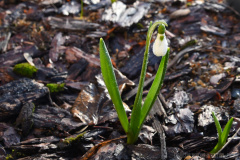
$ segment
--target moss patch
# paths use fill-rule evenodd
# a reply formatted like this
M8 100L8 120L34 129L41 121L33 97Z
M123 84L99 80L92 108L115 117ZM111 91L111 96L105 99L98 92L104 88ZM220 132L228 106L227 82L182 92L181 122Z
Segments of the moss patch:
M50 83L46 85L49 89L51 93L54 93L59 92L64 90L64 87L65 83L58 84L54 83Z
M73 144L72 143L77 141L81 139L86 132L82 132L84 133L79 134L76 136L69 137L64 139L63 142L69 145L69 144Z
M5 158L7 159L5 160L10 160L14 159L12 155L10 154L8 154Z
M14 67L13 71L17 74L25 77L32 78L35 73L36 73L38 69L34 66L33 66L28 63L19 63L21 64L16 64Z

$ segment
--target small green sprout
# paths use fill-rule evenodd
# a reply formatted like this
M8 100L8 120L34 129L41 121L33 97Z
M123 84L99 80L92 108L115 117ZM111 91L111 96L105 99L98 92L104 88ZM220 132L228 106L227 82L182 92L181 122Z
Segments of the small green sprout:
M116 110L121 124L123 128L127 135L127 143L132 144L136 142L138 138L139 133L145 120L155 101L163 83L168 61L170 49L167 46L165 34L165 26L167 26L166 22L162 20L163 21L158 21L153 24L151 22L147 33L146 44L142 66L142 68L138 90L134 103L130 122L129 122L125 111L123 106L123 102L122 102L113 68L109 54L105 44L101 37L99 45L100 55L100 59L101 69L104 81ZM156 77L151 87L143 105L142 104L143 87L146 73L148 58L150 44L153 32L158 25L160 33L158 31L158 36L154 43L155 47L153 52L157 56L163 56L157 72ZM163 51L158 52L162 49Z
M111 0L111 3L113 3L117 1L118 0Z
M54 93L59 92L64 90L65 83L58 84L54 83L50 83L46 85L49 89L51 93Z
M84 14L83 7L83 0L81 0L81 12L80 17L83 18L83 12Z
M13 69L13 71L17 74L25 77L32 78L35 73L36 73L38 69L34 66L33 66L28 63L19 63L21 64L16 64Z
M233 121L233 118L230 119L227 123L223 131L222 132L221 126L219 122L214 113L213 111L212 114L212 115L214 119L215 124L217 129L218 135L218 142L216 146L214 148L210 153L213 154L217 153L225 144L228 137L228 135L230 131Z

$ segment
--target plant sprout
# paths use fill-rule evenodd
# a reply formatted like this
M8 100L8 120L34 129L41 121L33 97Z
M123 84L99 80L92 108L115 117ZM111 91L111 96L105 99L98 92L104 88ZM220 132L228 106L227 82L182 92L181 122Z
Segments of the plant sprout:
M81 12L80 17L83 18L83 11L84 13L83 8L83 0L81 0Z
M213 154L217 153L225 144L229 133L233 122L233 118L230 119L227 123L223 131L222 132L221 126L219 122L214 113L213 111L212 114L212 115L214 119L215 124L217 129L218 135L218 142L216 146L214 148L210 153Z
M136 142L138 138L139 133L145 120L155 101L163 83L168 61L170 49L167 46L165 34L165 27L168 24L162 20L154 23L150 22L150 25L147 33L146 44L143 60L142 67L138 89L137 95L136 95L134 103L130 123L128 120L127 115L124 109L122 100L119 91L114 71L108 51L104 42L102 38L100 40L99 47L100 55L100 59L101 69L104 81L116 110L121 124L123 128L127 135L127 143L132 144ZM154 43L154 54L158 56L162 56L162 59L152 85L147 96L143 105L142 104L143 87L146 73L150 43L152 36L154 31L157 26L159 26L158 31L158 35ZM163 51L158 52L162 49Z

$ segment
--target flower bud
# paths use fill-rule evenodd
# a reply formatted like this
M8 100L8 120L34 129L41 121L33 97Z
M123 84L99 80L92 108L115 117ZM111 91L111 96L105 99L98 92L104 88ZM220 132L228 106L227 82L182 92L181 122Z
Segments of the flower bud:
M153 53L157 56L163 56L167 53L168 45L167 40L165 34L166 33L160 34L158 32L157 37L153 45Z

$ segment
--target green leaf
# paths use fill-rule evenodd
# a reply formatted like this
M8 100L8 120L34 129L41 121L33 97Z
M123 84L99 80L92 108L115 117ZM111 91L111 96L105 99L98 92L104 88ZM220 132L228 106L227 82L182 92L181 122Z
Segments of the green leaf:
M228 137L228 135L230 131L233 121L233 118L230 119L226 125L222 133L221 127L219 123L219 122L214 114L215 113L212 113L215 123L216 126L218 131L219 136L218 138L218 142L217 144L212 151L209 152L212 154L214 154L218 152L225 144ZM222 134L219 134L220 133Z
M221 126L217 118L214 113L215 112L212 112L213 120L214 118L215 125L217 129L218 135L218 142L221 142L221 138L222 132Z
M218 142L217 144L212 151L209 152L212 154L214 154L218 152L223 146L222 144Z
M231 118L226 125L222 133L221 138L221 143L224 145L225 144L228 137L228 135L230 131L233 121L233 118Z
M101 37L99 44L100 57L100 61L101 69L104 81L107 88L110 96L117 112L120 122L125 132L128 133L128 128L129 124L125 110L123 106L123 105L119 91L114 71L109 54L105 44L102 38Z
M167 63L168 63L170 49L168 48L166 55L162 57L161 63L159 67L156 75L151 87L143 105L141 113L141 118L140 125L141 127L143 123L151 109L153 105L154 104L157 97L162 86L163 82L167 67Z

